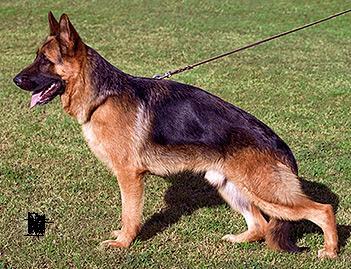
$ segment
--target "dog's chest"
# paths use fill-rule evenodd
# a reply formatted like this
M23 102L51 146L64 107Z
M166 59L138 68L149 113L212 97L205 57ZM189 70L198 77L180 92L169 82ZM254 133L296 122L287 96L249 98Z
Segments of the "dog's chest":
M99 134L98 130L96 129L92 123L88 122L88 123L82 125L83 134L91 151L97 156L97 158L111 168L112 168L112 157L109 153L107 147L107 146L104 140Z

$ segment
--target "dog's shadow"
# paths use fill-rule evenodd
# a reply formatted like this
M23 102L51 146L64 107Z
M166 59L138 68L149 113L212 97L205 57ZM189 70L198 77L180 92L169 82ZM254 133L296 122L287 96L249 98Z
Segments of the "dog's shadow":
M158 212L152 215L144 224L139 234L138 238L142 240L147 240L179 221L180 218L185 215L190 215L198 209L205 207L215 207L225 203L224 202L215 189L204 180L204 174L200 175L189 173L182 173L177 175L165 178L167 180L171 182L171 186L167 190L164 196L165 206Z
M178 175L166 178L172 183L164 195L165 207L158 212L152 215L144 224L138 237L141 240L147 240L153 237L179 221L182 216L191 214L198 209L205 207L216 207L225 203L216 190L205 181L202 174L198 175L190 173L183 173ZM332 204L335 212L337 212L339 201L338 196L323 184L309 181L300 178L303 191L316 202ZM310 222L306 221L294 222L291 229L291 239L295 242L309 233L319 233L323 232L317 226ZM346 245L347 240L351 234L351 225L338 225L339 244L341 248Z

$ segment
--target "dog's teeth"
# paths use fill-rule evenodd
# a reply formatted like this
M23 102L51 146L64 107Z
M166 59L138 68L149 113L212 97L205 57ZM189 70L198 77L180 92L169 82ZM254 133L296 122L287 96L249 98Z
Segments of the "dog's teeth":
M41 92L40 95L41 96L45 94L47 92L53 89L56 84L57 83L53 83L53 85L52 83L48 89Z
M48 90L51 90L55 85L55 83L53 83L49 88Z

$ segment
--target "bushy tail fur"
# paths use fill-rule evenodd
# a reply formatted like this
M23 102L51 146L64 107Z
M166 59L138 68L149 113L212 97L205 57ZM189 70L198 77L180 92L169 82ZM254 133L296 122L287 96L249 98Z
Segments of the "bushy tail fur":
M289 236L290 232L291 222L278 219L274 218L271 218L268 224L268 225L265 237L266 243L269 248L276 250L278 250L290 252L300 252L302 249L297 246Z

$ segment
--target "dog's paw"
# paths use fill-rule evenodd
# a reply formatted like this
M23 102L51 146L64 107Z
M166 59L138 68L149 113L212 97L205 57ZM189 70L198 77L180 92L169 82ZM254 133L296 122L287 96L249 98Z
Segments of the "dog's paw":
M222 241L223 240L233 243L237 243L250 242L262 240L264 237L264 233L259 230L255 230L251 231L248 230L244 232L239 234L228 234L222 237Z
M222 240L233 243L238 243L242 242L241 238L236 235L232 234L228 234L224 236L223 235Z
M100 247L101 249L112 248L125 248L129 247L133 240L129 235L124 233L120 230L115 230L111 232L111 237L117 238L114 240L106 240L100 243Z
M337 258L337 252L336 250L328 251L324 248L318 251L318 257L323 259L324 258L333 259Z
M106 240L100 243L100 247L101 249L114 248L125 248L129 247L130 243L131 242L119 240Z
M121 234L121 230L115 230L111 231L111 237L118 238Z

